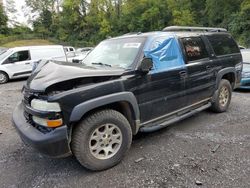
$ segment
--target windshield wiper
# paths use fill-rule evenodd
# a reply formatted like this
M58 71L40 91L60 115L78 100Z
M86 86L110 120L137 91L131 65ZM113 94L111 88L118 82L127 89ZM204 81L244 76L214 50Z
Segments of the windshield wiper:
M107 64L99 62L97 63L94 62L90 64L94 65L98 65L102 66L113 67L109 64Z

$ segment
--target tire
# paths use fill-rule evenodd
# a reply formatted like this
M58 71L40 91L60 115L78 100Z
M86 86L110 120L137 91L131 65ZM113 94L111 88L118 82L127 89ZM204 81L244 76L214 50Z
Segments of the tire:
M218 90L215 92L211 108L212 111L219 113L227 111L228 108L231 100L232 92L232 87L229 81L225 79L222 79L220 82Z
M8 75L4 72L0 71L0 84L2 84L7 83L9 79Z
M127 119L120 113L114 110L109 109L96 112L86 118L73 130L72 137L71 148L73 153L82 166L88 169L95 171L104 170L112 167L119 163L127 152L131 145L132 139L132 131L129 123Z

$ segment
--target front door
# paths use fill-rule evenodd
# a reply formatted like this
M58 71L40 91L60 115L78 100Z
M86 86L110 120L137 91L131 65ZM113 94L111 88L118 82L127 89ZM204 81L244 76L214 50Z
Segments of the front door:
M12 76L13 77L18 77L25 76L30 74L32 70L31 60L30 58L30 54L28 50L22 50L24 51L19 51L14 53L7 58L3 63L3 64L8 71Z

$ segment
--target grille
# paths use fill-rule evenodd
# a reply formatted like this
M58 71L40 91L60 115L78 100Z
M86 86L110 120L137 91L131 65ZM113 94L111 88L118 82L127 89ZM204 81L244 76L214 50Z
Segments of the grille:
M31 99L27 96L24 95L24 102L26 105L30 105L31 101Z
M31 126L32 126L41 132L45 134L50 132L54 129L53 128L49 128L38 125L32 120L32 116L27 112L25 110L23 114L25 118L27 123ZM23 91L23 97L24 95L23 99L24 105L30 106L31 102L31 100L35 98L34 94L30 93L25 87Z
M24 116L27 122L30 126L32 126L41 132L45 134L50 132L55 129L53 128L49 128L38 125L33 121L31 115L29 114L25 111L24 112Z
M23 101L26 105L30 105L31 101L34 97L34 95L30 93L27 89L25 89L23 90L23 94L24 98L23 96Z
M25 118L29 124L30 119L31 119L29 114L25 111L24 110L24 114L23 112Z

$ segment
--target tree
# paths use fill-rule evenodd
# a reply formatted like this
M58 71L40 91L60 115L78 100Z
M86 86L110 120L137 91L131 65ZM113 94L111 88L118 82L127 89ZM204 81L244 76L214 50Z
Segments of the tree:
M242 0L229 0L225 1L211 0L207 0L206 3L206 12L208 20L208 24L211 26L221 27L226 28L228 28L228 24L230 23L232 15L238 12L239 12Z
M0 34L6 34L7 30L7 24L8 18L4 10L4 6L3 8L2 4L0 4Z
M229 24L229 28L233 35L238 39L239 43L248 47L250 46L250 16L249 18L250 12L250 0L245 0L241 3L240 7L240 11L238 13L234 13L231 18L232 18L230 23Z
M6 13L8 17L8 24L12 26L12 27L19 24L17 21L17 16L19 15L16 15L17 11L16 6L16 4L14 0L5 0L5 2L7 6L5 6Z
M124 32L143 32L155 30L160 30L164 28L165 26L169 24L170 18L170 12L168 8L167 0L127 0L123 6L122 18L121 21L120 30Z
M206 10L206 0L194 0L190 1L190 8L192 9L190 9L193 15L193 18L196 24L200 26L208 26L208 23L205 8Z
M53 24L59 29L56 29L54 33L58 39L59 38L62 41L69 41L73 45L82 45L83 42L84 44L88 35L93 34L87 32L87 27L86 20L87 10L89 5L87 1L85 0L64 0L62 4L62 11L61 11L57 14L56 21L58 21Z
M189 26L191 26L196 25L194 17L196 16L192 10L192 6L191 1L187 0L167 0L168 6L171 11L172 18L172 22L170 22L174 25Z
M229 0L225 1L211 0L26 0L27 5L37 16L32 21L35 33L39 36L44 37L53 37L65 42L69 42L73 45L91 44L95 44L109 36L115 36L130 32L144 32L156 30L160 30L169 25L198 26L221 27L227 28L234 36L238 40L243 44L248 44L250 39L249 34L249 0Z

